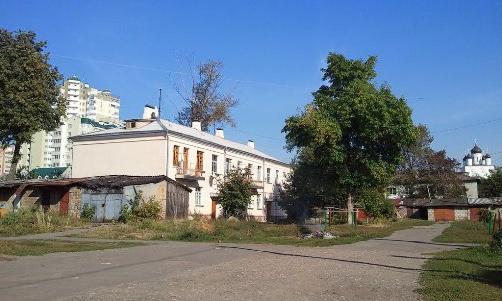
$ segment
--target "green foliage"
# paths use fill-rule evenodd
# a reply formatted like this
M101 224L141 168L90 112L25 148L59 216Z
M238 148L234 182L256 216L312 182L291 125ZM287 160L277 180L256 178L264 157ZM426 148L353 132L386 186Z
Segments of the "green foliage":
M480 197L498 197L502 196L502 168L499 168L487 178L485 179L481 179L481 181L479 185L479 191Z
M386 199L384 193L378 190L373 189L371 190L366 190L361 193L357 200L357 202L361 207L370 217L375 218L394 218L396 214L395 213L395 207L392 201Z
M66 105L65 99L59 97L58 81L63 78L56 68L49 64L49 55L45 50L46 42L36 40L36 34L32 32L10 32L4 29L0 29L0 108L0 145L15 145L14 150L10 178L14 178L18 161L20 157L20 150L21 144L30 142L32 135L40 130L51 131L58 127L60 122L60 117L64 114Z
M154 197L151 197L148 201L144 202L143 201L137 209L137 210L133 211L133 212L137 217L145 219L158 219L161 210L161 206L159 202L156 201Z
M403 185L409 193L408 197L415 198L436 198L440 197L451 198L465 196L465 189L462 180L456 171L461 164L455 159L448 157L445 150L435 151L430 147L434 139L425 125L418 125L416 128L416 135L414 143L404 149L403 154L404 159L398 169L398 173L394 181L395 184Z
M92 220L95 214L96 210L95 206L92 206L88 204L84 204L80 217L85 220Z
M237 169L229 171L218 183L219 195L218 200L223 209L223 215L225 218L232 216L239 218L245 218L247 215L247 207L251 201L252 193L252 185L250 179L250 171L247 169L243 170Z
M480 210L479 208L479 221L482 222L487 223L489 221L491 213L489 209L485 208L481 208Z
M0 219L0 236L15 236L36 233L43 233L48 232L61 231L68 228L86 225L81 220L59 215L57 212L52 212L50 211L45 213L35 208L30 209L18 209L17 211L9 213Z
M119 221L126 223L132 220L137 218L142 219L158 219L161 209L160 203L156 201L154 197L150 197L148 201L144 200L143 193L140 189L135 195L135 197L131 200L129 200L128 204L123 205L120 212Z
M502 253L502 231L500 230L497 231L496 230L492 236L492 240L490 244L491 248L497 251L501 251Z
M403 149L413 143L415 132L411 117L411 111L404 99L395 97L388 85L377 87L372 81L376 76L375 68L376 58L372 56L366 60L350 60L339 54L329 53L327 61L327 66L324 70L323 80L328 83L322 86L313 94L314 98L299 115L289 117L283 130L286 134L287 145L290 150L296 149L296 165L291 183L291 198L326 203L338 204L349 196L355 196L367 189L380 189L388 184L401 160Z

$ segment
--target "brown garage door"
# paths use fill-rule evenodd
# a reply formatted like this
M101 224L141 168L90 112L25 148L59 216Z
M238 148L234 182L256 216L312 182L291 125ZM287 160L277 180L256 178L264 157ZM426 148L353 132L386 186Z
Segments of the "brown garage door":
M454 209L448 208L436 208L434 211L435 222L436 221L453 221L455 220L454 216L455 217Z

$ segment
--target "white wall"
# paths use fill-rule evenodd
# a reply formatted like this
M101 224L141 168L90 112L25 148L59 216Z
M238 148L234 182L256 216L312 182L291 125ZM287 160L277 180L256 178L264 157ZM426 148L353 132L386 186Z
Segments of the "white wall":
M76 141L73 145L73 156L72 177L81 177L111 175L130 175L145 176L166 175L166 139L162 136L155 137L150 137L119 139L114 139L98 141Z

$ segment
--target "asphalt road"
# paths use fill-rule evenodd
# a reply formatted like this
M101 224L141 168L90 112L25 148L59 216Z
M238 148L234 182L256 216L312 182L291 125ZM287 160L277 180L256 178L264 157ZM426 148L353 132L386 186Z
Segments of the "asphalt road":
M0 300L229 300L416 300L420 297L413 291L418 287L418 276L422 265L430 253L462 246L432 243L431 239L440 234L447 225L438 224L428 227L421 227L395 232L392 236L348 245L319 248L261 245L243 245L170 242L129 248L75 253L62 253L39 256L21 257L14 261L0 261Z

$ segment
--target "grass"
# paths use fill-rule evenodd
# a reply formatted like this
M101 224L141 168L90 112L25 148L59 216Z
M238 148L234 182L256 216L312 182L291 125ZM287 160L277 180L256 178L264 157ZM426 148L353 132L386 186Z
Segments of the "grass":
M432 240L436 242L451 243L473 243L486 244L491 241L491 235L489 235L487 229L486 224L481 222L465 221L455 221L439 236Z
M185 241L242 243L260 243L315 246L325 246L351 243L372 238L388 236L395 231L422 225L429 225L431 222L420 220L405 220L374 225L360 225L355 229L348 225L340 225L332 226L329 230L339 237L327 240L319 239L302 239L298 237L303 229L294 224L270 224L251 221L230 221L221 219L214 221L201 218L193 220L167 220L163 221L141 220L123 224L116 224L105 227L101 227L76 235L80 237L118 239L170 240Z
M420 280L421 287L419 291L426 300L444 301L449 300L502 300L502 252L496 252L486 247L476 247L439 253L432 259L427 261L424 267L425 272L421 273Z
M22 209L15 212L10 213L0 219L0 236L16 236L39 233L63 231L70 228L89 226L91 224L84 220L62 216L56 213L49 213L45 214L26 209Z
M20 256L41 255L59 252L76 252L98 250L136 246L142 244L131 242L82 242L62 241L56 240L52 241L32 240L20 240L16 241L0 241L0 258L2 258L1 255Z
M480 222L462 221L455 221L439 236L433 241L447 243L474 243L483 244L484 246L468 248L438 253L424 265L424 271L420 276L420 287L419 291L426 300L433 300L437 301L448 300L502 300L502 252L491 249L486 245L491 241L491 237L487 232L486 224Z

